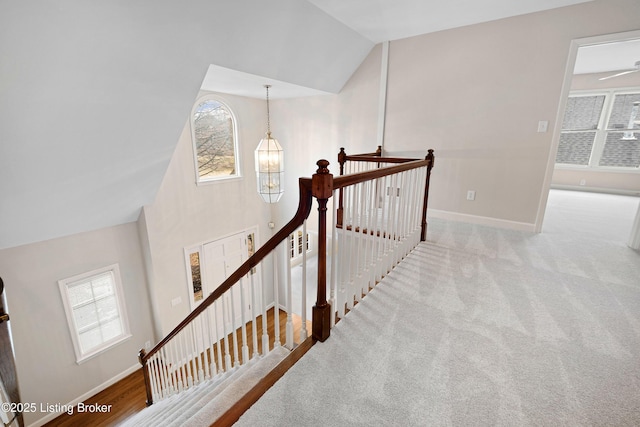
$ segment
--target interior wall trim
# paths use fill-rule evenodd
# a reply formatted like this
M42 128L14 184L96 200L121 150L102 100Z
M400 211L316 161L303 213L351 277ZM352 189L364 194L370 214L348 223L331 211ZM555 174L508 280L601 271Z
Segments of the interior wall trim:
M531 232L535 232L535 223L526 223L489 217L466 214L455 212L439 210L430 208L428 211L428 217L454 221L494 227L513 230Z

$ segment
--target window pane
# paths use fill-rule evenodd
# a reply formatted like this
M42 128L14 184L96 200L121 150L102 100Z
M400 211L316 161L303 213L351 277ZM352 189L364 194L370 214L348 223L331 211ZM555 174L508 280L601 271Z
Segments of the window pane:
M81 348L83 352L87 352L96 347L102 344L102 336L99 328L94 328L79 334L79 339Z
M96 306L98 317L101 322L111 319L118 316L118 309L117 302L115 296L111 296L97 301Z
M104 274L97 277L91 281L93 289L94 294L94 298L101 298L101 297L114 294L113 285L113 279L110 272Z
M102 325L102 329L103 339L105 342L114 338L122 334L123 333L120 319L117 318Z
M560 137L560 141L556 158L556 163L580 165L588 165L596 132L571 132L569 133L562 133Z
M202 283L201 279L200 258L199 252L194 252L189 255L190 263L191 274L193 289L194 301L199 301L203 299Z
M68 290L69 301L70 301L72 308L82 304L93 300L93 295L90 281L85 283L81 283L75 284L69 287Z
M597 129L605 99L605 95L598 95L596 96L570 97L567 102L562 130L593 130Z
M632 167L636 168L640 166L640 141L637 139L629 139L625 138L625 132L608 132L603 153L599 165L613 167Z
M214 100L207 100L199 105L194 113L193 122L198 165L198 174L200 178L211 178L234 175L236 174L236 160L233 117L223 104Z
M95 325L98 321L98 313L96 312L96 308L94 304L89 304L77 308L73 310L75 320L78 330L83 330L87 328Z
M627 94L615 95L614 101L607 129L640 129L640 124L634 123L634 119L640 119L638 112L638 106L633 107L634 102L640 102L640 93L633 94Z

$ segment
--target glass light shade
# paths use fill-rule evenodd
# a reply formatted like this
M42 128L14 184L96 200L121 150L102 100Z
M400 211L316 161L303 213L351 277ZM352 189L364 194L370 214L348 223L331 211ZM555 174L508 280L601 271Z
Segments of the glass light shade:
M282 148L276 139L271 137L269 132L266 137L261 140L255 152L255 163L257 179L257 191L266 203L275 203L280 199L284 191L284 156Z

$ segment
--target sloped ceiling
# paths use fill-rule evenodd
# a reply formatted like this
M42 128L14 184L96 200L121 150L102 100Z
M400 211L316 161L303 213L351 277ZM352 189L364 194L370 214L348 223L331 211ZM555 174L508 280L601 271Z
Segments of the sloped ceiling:
M353 0L348 2L336 0L242 0L138 1L34 0L0 2L0 249L26 244L137 220L142 205L152 203L182 129L208 69L223 73L243 72L241 87L231 90L233 83L214 80L218 91L242 91L245 96L262 96L265 77L305 90L337 93L377 41L442 30L443 24L452 27L576 3L570 0L499 0L440 2L416 0ZM243 89L253 81L256 89Z
M349 27L376 43L388 40L394 40L437 31L483 22L586 2L590 0L456 0L443 1L429 0L308 0Z
M137 220L141 207L152 202L209 65L213 64L328 92L337 93L374 44L307 2L298 0L170 1L147 1L111 0L97 3L83 0L40 0L25 2L0 2L0 249Z

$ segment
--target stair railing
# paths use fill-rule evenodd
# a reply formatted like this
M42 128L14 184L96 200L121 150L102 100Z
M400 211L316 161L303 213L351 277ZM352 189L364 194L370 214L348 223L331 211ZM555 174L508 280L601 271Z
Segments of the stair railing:
M337 317L341 317L421 240L426 238L426 212L430 174L434 158L432 149L424 160L381 157L381 151L349 157L341 149L341 173L347 160L359 162L362 166L356 172L334 178L328 169L329 161L317 161L318 170L311 178L299 178L299 205L294 217L250 257L164 338L149 351L141 350L139 356L144 376L148 405L207 380L223 379L228 372L269 351L265 289L256 286L252 270L282 248L286 260L289 235L302 226L306 240L306 221L311 211L313 197L318 200L317 297L312 310L312 336L315 341L325 341ZM290 269L286 267L286 346L293 349L292 305ZM274 300L275 346L280 346L279 325L278 279L274 279ZM339 194L339 206L331 211L331 240L327 233L328 201ZM327 299L327 253L331 256L330 302ZM305 306L303 290L301 338L306 338ZM252 340L253 354L249 354L249 340ZM327 241L332 243L332 250L328 251ZM251 300L250 312L244 309ZM306 271L306 256L303 264Z
M423 160L381 156L380 149L372 155L347 155L342 148L339 155L340 169L349 173L333 179L334 191L338 201L335 211L332 232L330 303L336 315L331 320L331 325L346 314L357 303L421 241L426 240L427 223L426 218L431 170L434 164L433 150L428 150L428 154Z
M260 352L264 356L269 350L269 337L267 333L267 315L264 291L256 288L251 271L271 254L275 254L280 244L287 241L289 235L304 223L312 208L312 178L299 178L300 199L298 209L292 220L276 233L221 284L213 292L165 337L149 351L140 350L139 358L143 371L147 396L147 405L193 386L205 380L214 379L246 363ZM237 313L238 301L243 298L251 298L254 313L245 313L245 303L240 304L241 313ZM249 355L248 347L247 324L251 320L253 354ZM274 313L276 323L279 316L279 305L276 298ZM275 346L279 345L279 327L277 327ZM261 323L262 329L259 341L257 334ZM240 332L241 346L238 338ZM262 312L257 312L259 306Z

